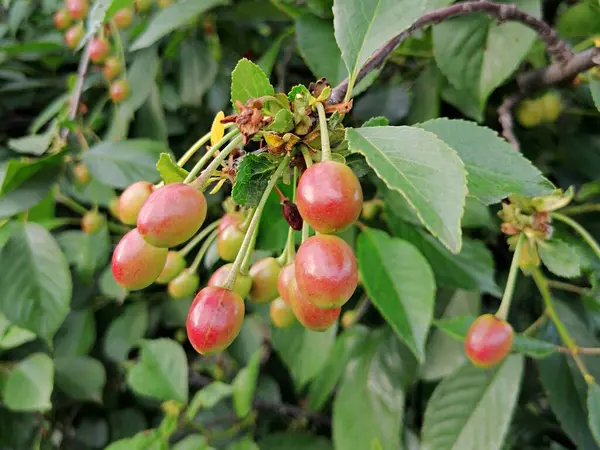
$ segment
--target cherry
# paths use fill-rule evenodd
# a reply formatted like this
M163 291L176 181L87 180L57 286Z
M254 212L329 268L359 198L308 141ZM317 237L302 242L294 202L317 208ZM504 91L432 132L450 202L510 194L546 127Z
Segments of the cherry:
M133 20L134 13L133 9L129 8L123 8L114 13L113 19L117 28L122 29L126 28L130 26Z
M339 162L331 161L326 161L315 164L306 170L299 180L297 191L297 205L302 218L308 222L318 233L333 233L345 229L356 221L361 214L363 198L362 190L359 181L350 168Z
M149 244L159 247L174 247L190 239L201 227L206 217L207 207L204 194L192 186L181 183L173 183L164 186L154 191L147 199L140 210L137 221L137 226L141 234Z
M169 282L168 287L168 293L172 298L177 299L188 297L194 294L199 285L199 278L197 274L185 268L179 275Z
M165 8L173 3L174 0L158 0L158 4L160 8Z
M469 328L465 342L465 350L468 357L475 366L482 368L489 368L499 363L510 353L512 346L514 334L512 327L505 321L491 314L484 314L476 319Z
M317 306L321 308L333 308L341 306L348 301L356 289L358 280L358 271L356 259L352 249L343 239L332 235L318 235L309 238L301 245L296 256L295 265L295 276L299 290Z
M66 0L65 2L66 8L73 19L78 20L83 18L87 13L89 7L88 0Z
M523 127L527 128L531 128L536 126L543 122L544 118L544 112L543 107L538 100L527 99L520 103L516 110L516 116L517 120Z
M123 101L128 97L129 93L129 84L125 79L121 79L114 82L110 85L110 94L111 100L115 103L119 103Z
M121 61L116 57L108 57L105 62L103 69L103 73L106 79L110 81L120 74L122 67Z
M242 245L246 233L240 228L244 218L238 213L229 213L224 215L220 222L218 227L217 250L220 257L225 261L231 262L234 261Z
M562 109L561 100L559 96L556 93L550 92L544 95L538 100L541 104L543 108L544 114L544 118L546 122L552 123L556 121L560 115Z
M115 218L120 220L119 211L119 202L120 198L116 196L109 201L108 208L109 213Z
M270 315L272 323L278 328L286 328L292 326L295 321L295 317L293 312L290 306L281 298L276 298L270 305Z
M288 305L290 305L289 296L289 287L291 279L295 276L295 266L293 262L283 267L280 272L278 276L277 287L279 295L284 302Z
M289 298L292 309L296 317L301 324L307 328L314 331L324 331L330 327L338 320L342 308L320 308L314 305L305 294L300 291L295 278L291 278L290 285Z
M245 311L243 299L236 293L221 287L208 286L201 290L196 296L189 311L186 325L188 338L193 347L201 354L212 354L223 350L229 346L239 333L242 325Z
M142 13L147 11L151 8L152 4L151 0L135 0L135 6L138 12L142 12Z
M348 311L346 311L342 316L341 320L341 324L344 329L347 328L353 324L356 316L356 311L352 310Z
M105 222L105 217L97 211L93 210L86 213L82 218L81 223L81 227L84 232L88 234L92 234L98 232Z
M81 185L87 184L90 180L90 174L89 170L86 165L82 163L77 163L73 168L73 174L78 183L83 184Z
M175 278L184 270L186 266L186 262L184 257L180 253L176 251L168 251L167 258L165 264L159 276L156 281L159 284L164 284L168 283Z
M145 181L138 181L129 186L121 195L119 199L118 210L118 216L123 223L130 225L135 225L141 208L146 200L153 192L153 184Z
M84 32L83 26L80 23L69 28L65 33L64 37L68 48L75 49L79 43L83 36Z
M103 62L107 58L110 53L110 45L108 41L104 38L94 37L90 45L90 58L92 62L97 63Z
M252 279L252 287L250 291L250 299L257 303L266 303L271 301L278 297L278 277L281 270L281 267L275 258L271 257L267 257L258 261L251 266L249 273Z
M61 9L55 13L53 17L53 19L55 26L58 30L62 30L67 28L71 23L71 17L69 13L66 9Z
M235 292L243 298L246 298L250 292L252 285L252 278L246 274L238 273L234 284L233 291ZM233 265L230 263L222 266L214 272L208 281L207 285L210 286L222 287Z
M150 245L142 238L137 229L133 229L126 234L117 245L114 251L112 259L112 270L114 277L118 284L127 289L132 290L137 290L145 288L154 282L159 276L166 261L167 255L167 249L156 248Z

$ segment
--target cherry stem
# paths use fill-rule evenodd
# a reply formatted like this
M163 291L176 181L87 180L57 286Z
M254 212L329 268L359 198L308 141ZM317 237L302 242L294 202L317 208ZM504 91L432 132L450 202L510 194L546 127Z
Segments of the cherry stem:
M109 230L116 233L120 233L124 234L130 231L131 231L132 228L127 227L127 226L108 221L106 223Z
M57 193L56 200L62 203L73 211L79 214L84 215L88 213L88 209L73 199L66 195L62 193Z
M207 151L191 170L188 175L184 181L186 184L191 182L204 167L208 162L225 143L239 134L239 130L235 129L227 134L218 142ZM219 161L219 163L215 165L213 170L211 170L210 175L205 176L207 180L212 173L224 159L228 154ZM221 154L229 148L229 144L226 148ZM229 150L230 152L234 147Z
M255 247L256 242L259 230L260 227L257 226L253 234L252 240L247 250L241 265L240 269L240 273L244 274L248 274L250 263L252 258L252 254Z
M547 281L549 288L554 289L561 290L574 293L581 295L587 295L591 293L591 289L556 280L552 280L548 279Z
M236 135L223 150L219 152L212 161L201 174L192 184L197 187L202 191L204 191L209 183L211 178L214 173L228 156L242 143L243 137L237 129L229 133L228 135Z
M565 215L575 215L592 212L600 212L600 204L585 204L581 205L577 205L561 209L561 213Z
M281 203L283 203L287 198L277 186L274 186L274 189L278 196Z
M307 147L303 146L302 145L301 150L302 154L304 158L307 169L308 168L312 166L312 158L309 151ZM309 235L309 227L308 222L304 219L303 223L301 235L302 235L302 243L306 241L308 239Z
M555 212L551 213L551 217L566 224L583 237L583 238L594 251L598 259L600 259L600 247L596 241L579 223L563 214Z
M218 234L218 230L214 230L207 238L203 244L200 248L189 269L193 274L197 271L200 264L204 256L217 236Z
M548 314L544 311L540 317L539 317L525 330L522 333L523 336L530 336L534 334L548 319Z
M183 258L198 244L207 236L214 230L218 227L221 219L213 222L206 227L197 235L190 241L186 245L183 249L178 252Z
M358 303L357 307L354 309L355 313L350 322L348 326L349 327L356 323L358 323L366 313L370 306L370 298L365 294L363 294Z
M177 162L178 166L183 166L194 156L196 152L210 140L211 136L211 132L210 131L196 141L184 154ZM229 124L225 124L224 127L226 130L235 124L231 123ZM213 147L213 148L217 147L218 143ZM209 151L206 153L210 153L210 149Z
M525 238L524 234L521 233L517 242L513 256L506 285L500 306L496 312L495 316L502 320L506 321L512 300L517 277L519 271L519 267L521 251Z
M282 160L278 167L271 177L253 214L252 219L244 237L242 244L231 269L223 284L224 288L232 290L237 276L239 272L243 262L246 258L247 253L251 251L252 244L255 238L255 231L257 231L261 216L269 196L273 188L287 166L290 160L290 156L285 156Z
M533 279L537 286L544 301L547 316L551 319L555 326L561 339L564 343L571 353L576 363L586 382L586 383L590 384L594 382L594 378L588 371L584 363L578 355L579 348L560 319L554 307L553 301L548 284L547 280L540 270L539 268L533 268L531 272Z
M115 44L116 54L117 54L122 67L122 71L121 76L126 79L127 77L126 64L126 60L122 42L119 30L114 20L110 20L109 24L113 38L114 44Z
M332 156L331 152L327 122L326 113L323 104L319 102L316 106L319 118L319 122L321 139L321 148L322 154L321 161L330 161Z

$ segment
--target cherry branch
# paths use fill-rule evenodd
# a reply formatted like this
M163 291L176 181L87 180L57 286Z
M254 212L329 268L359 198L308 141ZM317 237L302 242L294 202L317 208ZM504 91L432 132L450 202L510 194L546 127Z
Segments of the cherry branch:
M82 53L78 68L77 77L70 100L69 111L69 120L74 120L76 116L83 89L85 76L89 66L91 45L93 40L89 39ZM62 132L62 137L65 138L68 134L68 130L66 127Z

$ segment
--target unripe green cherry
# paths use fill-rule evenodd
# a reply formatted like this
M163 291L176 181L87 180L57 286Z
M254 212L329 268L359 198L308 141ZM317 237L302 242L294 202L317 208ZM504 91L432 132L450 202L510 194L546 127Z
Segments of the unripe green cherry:
M198 288L199 284L199 278L197 274L187 269L185 269L176 277L168 283L168 287L167 289L169 294L172 298L177 299L188 297L194 294Z
M245 298L249 295L252 284L252 278L246 274L238 273L234 284L233 291L235 292L243 298ZM209 286L222 287L233 265L231 262L222 266L215 271L209 279L207 285Z
M280 328L285 328L289 327L293 325L295 321L295 317L291 307L287 305L285 301L280 298L276 298L273 302L270 303L270 314L271 320L275 327Z
M82 184L83 185L87 184L90 180L90 174L89 170L86 165L82 163L77 163L73 168L73 174L78 183Z
M118 57L110 57L106 59L103 68L103 73L105 77L108 81L112 80L120 74L122 69L122 64Z
M88 234L92 234L98 232L105 222L105 217L96 210L93 210L86 213L82 218L81 223L81 227L84 232Z
M135 6L137 11L142 13L147 11L151 8L152 4L152 0L135 0Z
M517 120L523 127L527 128L531 128L536 126L540 124L544 119L544 109L538 99L528 100L521 101L516 110L516 116Z
M544 119L547 122L552 123L556 121L559 117L562 109L561 100L559 95L553 92L548 92L538 100L542 103Z
M501 362L510 352L512 347L514 336L513 328L505 321L491 314L486 314L479 317L473 322L468 331L465 342L465 350L468 357L475 366L482 368L489 368Z
M338 319L342 308L320 308L314 305L298 288L295 278L290 281L290 287L289 300L294 314L300 323L307 328L314 331L324 331L331 327Z
M114 13L113 19L117 28L122 29L126 28L130 26L133 20L134 12L132 8L123 8Z
M184 270L186 266L186 262L184 257L180 253L176 251L168 251L167 258L165 264L156 282L159 284L166 284L175 278Z
M67 47L71 49L75 49L79 43L83 36L84 32L83 26L80 24L76 24L67 29L65 33L64 37Z
M281 267L275 258L271 257L267 257L258 261L251 266L249 273L252 279L252 287L250 291L250 299L256 303L266 303L271 301L278 297L278 277L281 270Z
M353 324L356 316L356 311L352 310L348 311L346 311L342 316L341 320L341 324L344 329L347 328Z
M243 217L238 213L229 213L224 215L220 222L218 227L217 246L217 250L220 257L225 261L230 262L234 261L242 245L245 236L245 232L241 230L241 225L243 221Z
M282 300L288 305L290 304L289 297L289 288L291 280L295 275L295 268L294 261L284 266L281 270L278 276L277 286L279 295Z
M163 268L167 257L167 249L156 248L150 245L142 238L137 229L133 229L126 234L120 241L116 247L113 254L111 267L115 279L117 283L126 289L131 290L137 290L142 289L150 285L157 279Z
M110 85L110 96L112 101L116 104L120 103L126 99L129 95L129 84L125 79L121 79L114 82Z
M65 5L70 15L73 19L78 20L84 18L87 13L89 8L89 4L88 0L65 0Z
M236 293L221 287L208 286L200 291L196 296L189 311L186 325L188 338L195 350L202 354L211 354L219 352L227 348L238 335L242 325L245 312L244 300Z
M144 203L153 191L153 184L145 181L139 181L129 186L121 195L119 199L118 211L119 217L122 222L129 225L135 225L140 211Z
M58 30L63 30L67 28L71 23L71 17L69 13L66 9L61 9L54 14L53 19L55 26Z
M108 206L108 210L111 216L115 218L120 220L119 213L119 197L115 196L109 202Z
M206 200L203 193L191 186L181 183L173 183L164 186L154 191L145 201L138 215L137 226L144 239L152 245L159 247L174 247L187 241L196 234L204 222L207 210Z

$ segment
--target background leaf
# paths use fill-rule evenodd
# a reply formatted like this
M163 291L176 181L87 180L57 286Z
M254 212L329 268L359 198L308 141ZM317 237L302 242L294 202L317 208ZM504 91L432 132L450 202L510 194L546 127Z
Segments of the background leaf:
M259 202L267 186L269 179L278 166L277 162L265 154L260 155L250 154L246 154L242 160L238 168L235 183L232 190L232 198L238 204L249 207L255 207Z
M79 400L89 400L101 402L103 389L106 382L106 375L104 367L100 361L86 356L78 356L76 357L65 357L54 359L56 383L59 389L73 398Z
M118 362L125 361L131 348L137 345L144 336L148 326L148 309L146 303L138 302L127 306L122 314L111 323L105 335L104 342L104 352L106 356Z
M244 105L249 99L274 94L274 89L269 80L262 71L259 66L245 58L239 61L232 73L231 92L231 101L234 108L237 109L236 104L238 100Z
M46 355L42 353L35 353L20 361L8 376L4 382L2 389L2 394L3 402L9 409L19 411L45 411L51 408L50 398L53 388L53 384L54 370L52 360Z
M539 244L538 249L539 255L542 261L547 268L556 275L567 278L574 278L580 276L581 272L580 254L577 249L565 242L557 239L553 239Z

